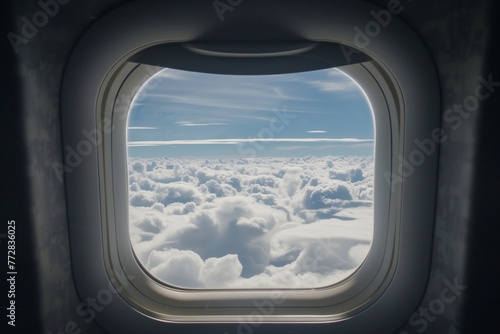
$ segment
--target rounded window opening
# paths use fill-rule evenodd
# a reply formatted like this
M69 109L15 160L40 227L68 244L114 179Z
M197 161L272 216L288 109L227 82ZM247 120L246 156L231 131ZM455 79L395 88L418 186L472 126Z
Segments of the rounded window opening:
M129 229L132 247L138 261L150 276L170 286L186 289L258 289L262 288L309 289L334 285L352 275L363 263L369 252L373 237L374 205L375 124L372 108L363 90L350 76L335 68L284 74L260 75L225 75L184 71L168 68L157 73L144 83L135 96L129 110L127 124L127 140L129 195Z

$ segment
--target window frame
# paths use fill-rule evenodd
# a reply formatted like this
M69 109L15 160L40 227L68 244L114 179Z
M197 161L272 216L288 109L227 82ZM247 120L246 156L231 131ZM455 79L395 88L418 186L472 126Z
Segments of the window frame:
M104 148L100 157L102 162L102 196L107 198L101 209L103 213L102 220L109 243L117 247L108 246L107 268L125 268L120 274L143 278L139 281L132 282L121 294L138 309L151 312L151 316L160 316L170 320L185 321L189 322L213 320L222 321L235 321L234 317L250 313L255 303L260 304L269 299L271 294L278 294L284 298L272 317L266 321L286 321L286 317L293 315L296 321L317 321L319 314L323 314L326 320L331 320L341 314L346 315L355 312L360 305L364 307L387 286L388 280L381 279L395 269L392 256L384 257L383 254L396 254L395 239L397 224L395 219L389 219L390 212L395 210L396 204L390 202L390 186L384 182L383 171L390 169L391 153L400 150L398 141L392 141L391 134L399 130L397 108L389 109L383 92L367 68L373 72L377 72L376 66L371 63L348 65L344 70L364 85L370 93L369 101L376 104L377 111L374 115L376 132L380 134L376 139L375 170L375 197L380 199L374 203L374 237L369 254L363 264L348 278L331 286L318 289L305 288L287 289L184 289L169 287L148 273L135 257L130 242L128 212L128 167L126 140L127 118L125 112L132 105L135 93L149 80L154 80L154 72L162 69L145 65L138 65L131 70L132 64L123 68L128 74L117 92L104 97L101 117L103 124L106 119L111 119L115 130L103 139ZM203 300L210 300L210 310L204 305ZM391 151L385 149L392 145ZM114 108L107 108L103 106L114 106Z
M104 316L109 313L115 319L125 314L124 323L154 324L160 330L170 323L239 323L242 317L256 311L257 306L274 300L270 293L277 293L272 314L262 316L260 321L272 324L286 322L310 324L329 323L356 329L358 325L352 319L366 319L375 325L387 307L398 321L403 321L417 303L425 286L432 234L434 194L425 193L425 199L414 192L420 189L435 189L437 157L432 155L404 183L398 182L394 192L381 175L388 171L396 174L399 167L398 157L407 157L415 148L414 139L430 134L439 125L436 110L439 106L437 81L428 55L414 34L395 18L393 23L402 33L389 29L362 50L375 60L341 68L362 86L378 116L386 115L388 122L376 121L375 196L388 203L388 209L377 208L375 222L383 222L388 217L387 223L374 230L374 253L370 252L366 261L356 273L349 278L327 289L267 290L228 290L181 292L170 289L148 277L133 258L128 230L119 226L129 222L123 216L123 199L128 183L125 135L126 127L126 111L141 83L155 72L126 60L146 47L175 40L166 28L159 31L151 28L164 18L156 12L165 5L147 2L125 6L94 26L78 44L71 58L65 75L62 99L64 147L77 147L82 140L82 129L96 129L96 149L71 171L65 174L68 198L69 220L73 265L77 287L82 296L90 296L107 287L118 296L98 317L100 323L115 328ZM153 21L134 27L142 29L142 35L128 40L111 23L118 19L124 20L127 14L136 13ZM391 35L411 40L413 46L402 52L409 58L403 61L384 48ZM356 9L341 1L338 9L357 22L364 19L372 6L364 3ZM341 28L323 41L340 42L355 48L349 30L353 26L341 22ZM98 32L105 28L120 42L118 47L105 49L106 42ZM99 50L104 47L105 58L95 65L88 57ZM397 302L397 294L406 293L410 301L402 308ZM419 68L419 77L411 81L416 72L407 65L408 59ZM86 281L84 273L95 272L94 280ZM380 148L387 145L385 134L390 137L389 149ZM387 132L377 128L384 124L390 127ZM361 283L354 283L361 276Z

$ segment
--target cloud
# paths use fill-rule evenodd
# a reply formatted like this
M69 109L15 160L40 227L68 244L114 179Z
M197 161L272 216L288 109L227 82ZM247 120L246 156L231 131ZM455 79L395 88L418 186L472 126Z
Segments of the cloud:
M180 145L238 145L244 143L248 143L257 142L261 143L270 142L295 143L316 143L320 142L331 143L371 143L375 140L371 139L347 138L244 138L236 138L232 139L213 139L191 140L181 140L159 141L129 141L127 145L130 147L139 146L157 146Z
M153 130L158 129L157 127L127 127L127 130Z
M311 81L310 84L317 88L321 91L328 92L355 92L357 91L357 87L355 83L349 82L338 82L326 81L322 81L316 80L318 81Z
M230 158L209 160L199 159L129 159L129 216L131 241L137 257L150 273L168 284L190 288L321 287L335 283L350 275L363 261L369 251L373 232L373 159L369 157L319 157L310 156L299 158Z
M155 193L154 192L142 191L138 191L133 194L130 199L130 205L134 207L144 206L145 207L149 207L156 203L156 199L157 197Z
M201 123L183 122L178 122L176 123L178 126L187 127L193 127L212 126L222 126L229 125L226 123L215 123L217 122L209 123Z
M233 254L229 254L220 258L208 258L200 270L199 276L199 280L203 282L206 287L212 287L214 288L225 287L233 283L239 279L242 271L242 265L239 261L237 255Z
M360 168L356 168L354 169L350 169L350 170L346 172L338 171L331 171L329 172L330 178L344 181L357 182L361 181L364 179L363 172Z
M146 216L140 221L136 223L138 228L145 232L150 233L158 234L159 233L165 228L165 225L162 219L157 217L151 216Z
M325 133L328 131L320 130L311 130L307 131L307 133Z
M194 184L183 182L173 182L166 184L161 184L157 186L156 191L157 196L156 197L158 201L165 205L168 205L174 203L184 203L193 202L197 204L201 203L203 196L198 188L193 185Z
M133 170L140 173L144 172L145 168L145 165L143 163L139 162L136 162L131 166Z
M336 186L324 186L311 188L307 189L304 198L304 207L308 209L321 209L333 206L334 207L339 204L343 201L351 201L352 197L349 189L344 185L340 184Z
M190 251L184 251L176 249L167 249L169 250L159 251L153 250L147 260L146 267L154 276L165 282L178 287L188 287L193 288L198 287L202 287L202 285L198 278L199 273L204 263L200 256L194 252Z
M215 180L210 180L205 183L205 186L207 190L207 191L214 194L218 197L222 197L234 195L236 191L231 185L225 184L221 184Z
M307 83L323 92L340 92L346 94L355 93L359 93L359 87L357 83L345 73L336 69L332 69L327 72L327 77L319 80L312 80Z
M180 71L172 69L163 69L154 75L150 80L166 79L181 80L187 80L190 78L185 74L189 74L188 72L184 71Z
M240 278L242 267L237 255L229 254L219 258L214 257L203 260L199 255L192 251L186 250L166 249L161 251L153 250L150 255L146 264L146 267L154 276L168 284L178 287L185 288L218 288L230 286Z

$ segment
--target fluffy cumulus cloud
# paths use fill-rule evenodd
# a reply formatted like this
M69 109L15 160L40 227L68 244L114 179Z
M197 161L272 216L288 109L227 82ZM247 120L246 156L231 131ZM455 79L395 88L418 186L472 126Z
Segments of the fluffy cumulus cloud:
M302 158L270 158L199 160L193 159L129 159L130 234L133 247L139 260L151 274L168 284L186 288L257 288L264 287L295 288L299 287L312 288L333 284L349 276L364 260L369 251L373 232L373 159L369 157L306 157Z

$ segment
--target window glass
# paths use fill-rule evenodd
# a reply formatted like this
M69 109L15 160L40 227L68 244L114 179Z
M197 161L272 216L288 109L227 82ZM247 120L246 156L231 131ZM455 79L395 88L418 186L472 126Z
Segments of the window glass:
M370 104L360 86L342 71L331 69L289 74L244 76L219 75L164 69L148 80L134 98L128 117L127 141L129 180L129 221L131 242L137 258L150 274L169 285L188 289L277 288L313 288L331 285L345 279L360 266L368 254L373 234L374 121Z

